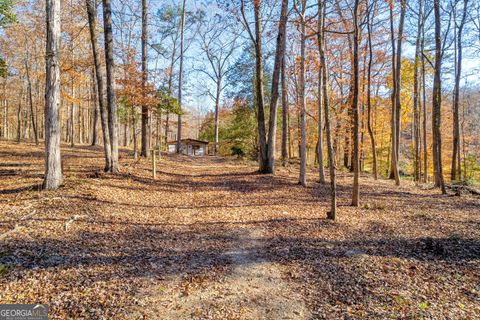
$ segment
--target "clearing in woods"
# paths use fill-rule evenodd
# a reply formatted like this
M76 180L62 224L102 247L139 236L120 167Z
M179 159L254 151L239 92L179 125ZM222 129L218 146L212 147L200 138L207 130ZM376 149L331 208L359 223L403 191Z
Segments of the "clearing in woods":
M474 195L442 196L437 191L415 186L407 181L398 189L389 181L362 177L362 207L350 208L351 176L346 174L339 176L339 210L337 223L325 220L328 203L328 186L318 185L313 167L309 173L309 188L303 188L297 184L297 167L280 168L276 175L257 175L253 163L222 159L168 156L159 160L157 180L152 179L149 160L135 160L123 153L121 175L107 175L98 171L103 165L101 148L83 147L63 148L64 187L54 192L38 192L43 172L43 150L32 145L0 143L0 303L27 303L40 302L49 304L51 318L120 319L372 319L399 318L472 319L480 317L480 198Z

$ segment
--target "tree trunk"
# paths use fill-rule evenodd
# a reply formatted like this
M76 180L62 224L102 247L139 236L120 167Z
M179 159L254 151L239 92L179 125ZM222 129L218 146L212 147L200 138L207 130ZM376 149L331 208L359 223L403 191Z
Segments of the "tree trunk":
M87 11L89 23L90 38L94 63L96 80L98 104L100 112L100 116L105 157L105 171L110 171L112 160L112 153L108 121L108 112L104 102L104 91L103 78L101 70L101 66L98 53L97 46L96 21L97 17L96 7L94 1L95 0L86 0Z
M419 0L419 9L417 27L417 33L415 50L414 71L414 84L413 107L413 112L414 116L413 125L413 138L414 142L413 146L414 152L414 181L419 181L420 179L421 166L420 163L420 147L421 149L420 140L420 93L419 70L421 42L421 34L423 22L423 0Z
M98 101L97 94L98 94L96 89L95 82L95 72L96 71L92 70L91 83L90 89L89 89L92 102L93 102L93 119L91 135L92 133L92 140L91 145L94 146L98 145L98 130L97 132L98 125L98 121L99 107L97 101Z
M109 169L110 172L115 173L119 172L119 164L118 157L119 159L118 146L118 135L117 112L114 87L114 61L113 42L112 19L111 0L103 0L103 16L104 22L105 44L106 73L107 79L107 99L108 121L111 149L111 163Z
M289 125L288 121L289 119L288 96L286 79L285 60L285 52L283 58L282 56L281 77L282 99L282 165L285 166L287 161L289 157Z
M60 61L59 57L61 40L60 15L61 13L60 0L46 0L46 30L47 34L46 45L46 77L45 100L45 174L43 184L43 188L49 190L56 190L62 183L63 179L61 161L60 141L61 137L61 131L59 119L60 103Z
M71 147L74 147L75 143L76 130L75 129L75 105L73 100L74 98L75 93L74 88L74 80L72 76L71 83L71 96L72 100L70 108L70 129Z
M148 15L147 0L142 0L142 32L141 36L142 66L142 81L143 97L146 98L147 72L148 72L147 65L147 44L148 34L147 23ZM150 135L148 126L149 122L149 110L147 105L143 105L141 109L142 113L141 122L141 156L148 157L149 152L150 140L149 142Z
M35 144L37 145L39 144L38 137L37 125L35 119L35 114L33 103L32 87L30 75L30 67L28 61L30 59L29 54L27 49L27 56L25 62L26 73L27 81L27 87L29 103L30 109L31 121L34 134Z
M320 22L319 23L319 36L318 40L319 44L320 66L320 69L322 73L322 94L325 117L325 124L327 145L328 161L330 181L331 206L330 211L327 215L329 219L336 220L336 179L335 164L330 121L328 93L327 87L328 77L327 66L325 56L325 48L324 29L326 10L326 0L318 0L318 14Z
M441 150L441 133L440 129L441 123L441 78L442 56L441 21L440 5L439 0L434 0L435 30L435 55L434 78L432 100L432 121L433 143L434 180L435 187L440 188L443 194L446 194L446 191L443 178L442 157Z
M368 131L371 143L373 163L372 167L374 178L376 181L378 178L378 171L377 158L376 143L375 138L372 127L372 116L371 93L371 75L373 59L372 37L372 30L373 16L371 19L371 13L368 9L367 25L368 33L368 46L369 56L367 74L367 123Z
M23 84L20 89L19 100L17 112L17 139L16 137L17 143L20 143L21 139L21 116L22 108L23 90Z
M181 29L181 33L180 56L179 76L178 95L178 100L180 111L182 108L182 94L183 74L183 70L184 48L184 38L185 18L186 12L185 8L186 4L186 0L183 0L182 10ZM182 118L181 113L178 114L177 135L177 153L181 153L182 126Z
M398 63L396 61L399 55L396 53L393 22L393 9L394 8L390 7L390 23L391 33L392 55L392 63L393 85L391 100L392 101L391 128L391 162L390 179L395 179L396 185L400 185L400 182L398 168L398 162L397 141L399 141L397 135L398 132L397 127L398 121L397 117L398 111L397 103L400 99L397 99L398 92L398 88L397 82L398 78L397 74L400 70L397 70ZM401 36L399 31L399 38L401 42ZM399 25L404 25L401 21Z
M423 116L422 123L422 130L423 158L423 183L428 183L428 159L427 136L427 114L426 91L426 76L425 61L424 52L425 40L424 33L425 19L424 17L422 28L422 36L421 47L422 61L421 59L422 65L422 108Z
M268 173L267 143L266 139L264 106L263 69L262 33L262 20L260 7L261 5L260 1L256 1L254 4L255 28L255 37L254 41L255 53L255 86L256 96L257 118L259 153L258 157L259 165L259 173Z
M322 66L320 66L318 74L318 92L317 90L318 98L318 132L317 153L319 169L319 181L322 185L326 183L325 176L324 164L323 147L323 113L322 109L323 107L323 82L328 80L323 78L323 73ZM317 27L317 38L319 54L322 49L323 33L322 26L323 18L319 17L324 14L319 11L319 16ZM322 6L320 0L318 5L320 10Z
M273 74L272 77L272 83L270 99L270 107L269 126L267 147L268 145L267 154L267 164L266 171L269 173L275 173L275 158L276 142L277 120L277 116L279 92L279 84L284 53L286 45L286 27L288 15L288 0L282 0L280 19L278 30Z
M319 171L319 181L322 185L326 183L325 176L324 164L323 147L323 109L322 111L323 105L323 99L322 97L323 93L322 84L324 80L322 74L322 70L319 70L318 77L319 77L318 84L318 135L317 148L317 152Z
M8 101L6 93L7 75L5 75L3 86L3 93L4 99L3 104L4 102L3 109L4 107L3 113L4 111L3 125L3 129L2 133L4 138L8 140L9 136L8 131Z
M455 74L455 82L453 98L453 144L452 159L451 176L451 180L454 181L461 178L460 143L460 133L459 110L459 106L460 84L462 69L462 60L463 52L462 35L464 26L466 19L467 13L468 0L464 0L464 5L463 10L462 17L458 30L456 38L457 44L457 52Z
M358 51L359 43L359 25L358 20L359 0L355 0L353 15L354 24L353 57L353 90L352 101L353 123L353 151L354 149L352 160L353 164L354 176L352 196L352 206L359 206L359 168L359 119L358 103L359 97L359 55Z
M215 126L214 131L215 129L214 135L215 133L214 142L214 156L217 156L218 154L219 131L219 113L220 97L222 81L221 77L220 76L217 80L216 86L215 105Z
M301 134L300 151L300 163L299 184L305 187L306 185L307 154L306 147L307 149L307 138L306 134L307 126L306 112L305 79L305 66L306 44L307 35L306 26L305 16L306 8L306 0L302 0L302 11L303 12L299 13L300 17L300 34L301 38L300 47L300 55L299 88L300 110L301 111L300 118L300 130Z

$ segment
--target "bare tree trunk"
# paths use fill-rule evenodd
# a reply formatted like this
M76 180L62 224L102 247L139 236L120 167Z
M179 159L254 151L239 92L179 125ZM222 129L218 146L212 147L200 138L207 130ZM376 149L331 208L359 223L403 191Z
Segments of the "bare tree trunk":
M7 75L5 75L3 87L4 95L4 110L3 129L3 136L6 140L7 139L9 138L8 125L8 100L6 94Z
M368 44L369 56L367 74L367 125L371 143L373 163L373 171L374 179L377 180L378 178L378 171L377 158L376 143L375 138L372 127L372 117L371 94L371 75L373 59L372 37L372 29L373 17L371 18L371 11L369 8L368 13L367 21L368 37Z
M20 89L19 100L17 112L17 139L16 137L17 143L20 143L21 139L21 115L22 109L23 91L23 84Z
M423 182L426 183L428 182L428 159L427 136L427 114L426 91L426 71L425 66L424 47L425 43L424 30L425 19L423 22L422 31L421 51L422 57L422 104L423 118L422 122L423 156Z
M101 70L101 66L98 54L97 45L96 22L97 16L96 7L93 0L86 0L87 11L89 23L90 38L91 42L92 52L94 62L97 90L98 106L99 106L103 140L105 157L105 171L110 171L112 160L112 152L110 140L110 136L108 122L108 111L104 102L104 91L103 78Z
M275 158L276 142L277 120L277 116L279 92L279 85L282 63L286 45L286 27L288 16L288 0L282 0L280 19L277 38L273 75L272 76L272 83L270 99L270 109L269 124L267 148L267 164L266 171L269 173L275 173Z
M75 143L76 130L75 125L75 105L73 100L74 98L75 93L74 88L74 80L72 76L71 83L71 97L72 99L70 113L70 122L71 130L70 128L71 143L71 147L74 147Z
M105 44L106 73L107 77L107 97L108 119L109 130L111 149L111 163L109 169L110 172L115 173L119 172L119 164L118 160L119 156L118 149L118 135L117 112L114 87L114 63L113 42L112 19L111 0L103 0L103 16L104 22Z
M463 30L465 23L467 14L468 0L464 0L464 4L461 22L458 27L457 37L457 49L458 53L456 58L455 79L455 84L453 98L453 149L452 156L451 179L453 181L461 179L460 140L459 104L460 84L462 69L462 61L463 51L462 36Z
M184 49L184 27L185 29L186 2L187 1L183 0L182 10L181 29L181 33L180 56L179 78L178 93L178 100L180 111L182 108L182 95L183 75L183 71ZM178 114L177 135L177 153L181 153L182 128L182 118L181 113Z
M134 154L134 158L137 159L138 157L138 149L137 134L136 125L136 121L134 113L136 112L135 108L134 107L132 114L132 119L131 117L132 125L133 136Z
M323 105L323 82L328 80L323 78L323 71L321 66L318 73L318 92L317 90L318 98L318 132L317 153L319 169L319 181L322 185L326 183L325 177L323 149L323 110L322 112ZM319 54L322 49L323 44L321 43L323 40L323 18L319 17L324 14L323 12L319 12L319 16L317 27L317 38ZM322 5L319 0L318 6L320 11Z
M27 85L28 96L30 108L31 121L34 134L35 144L37 145L39 144L37 127L35 119L35 112L33 104L32 87L30 75L30 67L28 61L30 59L28 49L26 52L27 54L25 62Z
M432 100L433 98L432 107L432 121L433 143L434 180L435 187L440 188L443 194L446 194L443 176L441 145L441 133L440 129L441 123L441 79L442 57L441 20L440 5L439 0L434 0L435 30L435 56L434 79Z
M92 132L91 130L92 137L92 141L91 145L95 147L98 143L98 119L99 107L97 103L97 93L95 83L95 72L92 68L91 85L89 90L91 98L91 99L93 103L93 115Z
M318 37L319 44L320 66L322 74L322 94L325 117L325 124L327 145L328 161L330 180L331 206L330 211L327 215L328 219L336 220L336 178L334 154L332 139L330 120L330 115L327 85L328 81L328 77L327 66L325 56L325 48L324 29L326 10L326 0L318 0L318 8L319 24L319 39Z
M421 51L421 34L423 23L423 0L419 0L419 9L417 27L417 33L415 50L414 71L414 84L413 107L414 118L413 123L414 157L414 181L419 181L420 179L421 166L420 159L420 111L419 113L420 105L420 91L419 72L419 68Z
M282 58L281 75L282 99L282 165L285 166L287 161L289 157L289 119L288 96L286 79L285 60L285 52Z
M398 165L400 157L400 128L401 124L400 120L401 116L401 83L402 53L403 36L404 28L404 24L406 12L406 0L400 0L401 9L399 25L397 42L396 61L396 74L395 72L396 79L395 83L396 87L395 94L396 92L395 100L396 98L395 107L395 128L396 132L395 137L396 138L395 145L397 168L398 172ZM396 184L399 185L401 181L396 179Z
M60 16L61 13L60 0L46 0L46 30L47 34L46 45L46 78L45 101L45 174L43 184L43 188L49 190L57 189L62 183L63 179L61 161L60 141L61 135L61 130L59 121L60 101L60 63L59 58L61 37Z
M141 40L142 62L142 83L143 95L145 99L146 93L145 91L147 83L147 46L148 30L147 25L148 13L147 0L142 0L142 31ZM149 153L150 140L149 142L150 135L148 126L149 122L149 110L147 105L143 105L141 109L142 114L141 121L141 156L148 157Z
M360 173L359 162L359 113L358 109L359 91L359 55L358 51L359 43L359 25L358 20L359 0L355 0L353 15L354 22L353 49L353 90L352 101L353 123L353 150L354 150L352 159L353 163L354 176L352 196L352 206L359 206L359 177Z
M255 27L254 34L252 33L247 20L244 9L244 1L242 0L241 3L241 11L244 22L251 40L255 49L255 87L256 109L258 137L258 149L259 173L268 173L267 140L266 142L264 101L263 74L263 62L262 39L262 28L261 1L254 1L253 5L254 9Z
M219 133L219 114L220 98L221 88L222 82L221 77L217 79L216 85L215 106L215 126L214 131L215 129L214 146L214 156L217 156L218 154Z
M300 118L300 130L301 134L300 151L300 163L299 184L305 187L306 185L307 154L307 139L306 132L307 128L306 109L305 82L305 66L306 44L307 35L306 26L305 16L306 8L306 0L301 0L302 6L301 12L298 12L300 17L300 34L301 38L300 43L300 55L299 88L300 110L301 111Z
M322 70L319 70L318 77L319 77L318 84L318 130L317 153L319 169L319 181L322 185L326 183L324 165L323 146L323 97L322 99L323 91L322 87L324 79L323 80Z
M395 183L398 187L400 184L400 179L398 171L398 159L399 151L398 153L399 141L400 141L398 136L400 132L399 128L400 124L399 120L400 112L400 106L397 105L400 101L400 95L398 82L400 78L400 71L398 67L401 63L401 47L396 50L395 47L395 35L393 25L393 8L390 6L390 27L392 47L392 66L393 80L392 103L392 133L391 158L390 179L395 179ZM405 16L405 8L403 0L402 1L402 12L400 16L400 19L398 35L398 44L401 46L403 30L403 23Z

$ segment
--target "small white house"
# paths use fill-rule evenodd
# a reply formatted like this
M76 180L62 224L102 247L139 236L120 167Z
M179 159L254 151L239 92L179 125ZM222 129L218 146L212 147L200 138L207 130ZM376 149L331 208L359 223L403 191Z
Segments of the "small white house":
M181 153L186 155L195 156L203 156L208 154L208 146L209 142L200 140L192 139L181 139ZM177 148L177 141L169 141L168 144L168 153L175 153Z

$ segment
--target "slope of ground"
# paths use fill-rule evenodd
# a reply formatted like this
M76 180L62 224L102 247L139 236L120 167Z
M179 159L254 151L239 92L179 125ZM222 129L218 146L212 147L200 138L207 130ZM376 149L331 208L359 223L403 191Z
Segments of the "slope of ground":
M66 178L64 187L54 192L40 192L38 185L42 182L43 149L31 145L0 142L0 303L27 303L40 302L49 304L53 319L81 318L94 319L379 319L395 318L475 319L480 317L480 198L473 196L441 196L437 191L419 187L407 182L398 189L388 181L362 177L362 207L349 207L351 177L344 175L339 178L339 210L337 223L325 220L328 203L328 186L318 185L314 171L310 172L308 189L296 185L296 168L280 168L277 175L257 175L253 164L211 158L165 157L159 161L157 180L152 179L148 160L134 160L122 153L122 174L109 176L99 171L103 163L101 149L83 146L63 149L63 165Z

